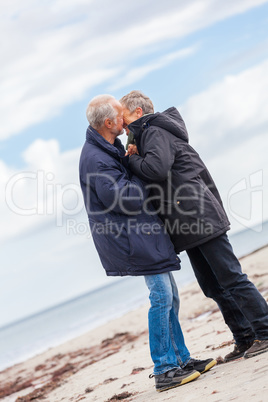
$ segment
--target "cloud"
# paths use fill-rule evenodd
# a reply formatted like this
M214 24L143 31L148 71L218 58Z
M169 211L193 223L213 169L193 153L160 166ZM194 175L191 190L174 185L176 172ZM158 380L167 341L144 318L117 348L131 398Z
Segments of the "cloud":
M60 227L65 225L66 218L84 212L82 196L79 184L78 169L80 149L64 152L60 152L59 143L55 140L45 141L37 138L23 153L23 157L25 165L23 170L17 171L8 166L2 160L0 163L2 173L0 182L1 194L5 194L5 199L0 205L1 226L0 237L0 241L6 241L10 238L20 236L28 233L34 230L41 230L48 226Z
M226 206L230 204L229 214L236 229L243 229L243 223L251 226L257 223L262 219L268 219L268 192L267 188L268 172L267 152L268 142L267 132L268 128L268 79L267 75L268 59L258 65L244 71L239 74L226 77L206 90L189 98L179 109L186 123L190 137L190 142L199 153L209 167L214 178L219 187ZM262 183L256 190L263 192L263 203L256 206L253 214L251 210L252 191L255 191L253 187L251 189L250 181L255 172L260 172ZM237 183L247 182L247 188L232 196L230 201L231 192ZM236 219L240 215L243 219Z
M167 54L162 57L155 60L145 65L139 67L133 68L131 70L118 80L118 82L111 86L110 89L112 91L119 89L132 84L142 79L152 72L161 69L176 60L182 59L187 57L191 55L196 51L196 47L191 47Z
M218 186L234 231L237 231L258 225L258 230L262 229L260 224L268 219L268 189L267 185L268 179L268 166L266 152L268 145L268 139L267 132L258 129L252 138L247 138L239 144L230 145L225 151L215 150L214 157L206 159L206 162Z
M257 61L265 60L267 56L268 39L255 43L247 48L246 50L244 49L233 54L225 59L224 63L218 65L216 69L218 74L225 76L228 71L232 70L239 71L243 70L247 66L254 65ZM246 42L249 39L247 34L247 36L245 37L241 39Z
M154 53L156 49L165 51L166 40L178 39L233 15L241 13L264 3L268 0L249 0L225 1L205 0L201 2L196 0L176 2L168 0L164 3L149 1L145 3L140 1L135 2L115 3L90 1L92 2L70 0L66 3L61 0L44 2L31 0L21 2L14 0L3 5L0 29L1 38L8 38L8 41L2 41L1 56L0 87L1 95L0 108L1 116L0 139L5 139L36 123L46 120L59 113L63 107L83 98L87 92L95 86L106 82L118 84L118 78L125 77L125 83L132 82L139 79L139 73L145 75L154 68L151 64L143 66L138 71L134 63L141 55ZM173 61L167 57L157 61L161 64Z
M201 150L206 152L211 142L204 142L204 136L209 137L206 133L210 133L214 142L220 149L228 147L235 142L240 143L247 137L254 136L263 126L267 127L268 121L268 78L267 74L268 64L268 59L263 62L236 75L227 76L220 82L213 85L205 91L189 98L185 104L180 107L181 112L185 119L192 138Z

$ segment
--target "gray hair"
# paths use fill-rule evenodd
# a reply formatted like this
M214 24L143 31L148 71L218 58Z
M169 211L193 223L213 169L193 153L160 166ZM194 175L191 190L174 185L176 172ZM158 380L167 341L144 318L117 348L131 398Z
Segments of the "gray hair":
M116 99L113 96L104 94L106 95L99 95L93 98L89 103L86 111L86 115L90 125L95 129L99 129L103 126L106 119L108 118L115 121L118 113L113 106L117 103Z
M137 90L133 90L128 94L124 96L120 99L120 103L130 111L130 113L133 113L137 107L141 107L143 111L144 114L153 113L154 113L154 107L152 102L149 97L148 97L142 93L143 92Z

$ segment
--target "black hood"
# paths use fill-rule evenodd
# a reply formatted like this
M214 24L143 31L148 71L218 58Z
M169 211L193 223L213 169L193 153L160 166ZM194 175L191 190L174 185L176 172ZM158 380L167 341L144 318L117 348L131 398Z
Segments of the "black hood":
M146 115L135 121L129 125L129 129L135 134L135 138L139 136L143 132L146 127L151 126L156 126L164 129L168 131L175 136L187 142L188 142L188 133L184 122L179 112L175 107L172 107L161 113L150 114Z

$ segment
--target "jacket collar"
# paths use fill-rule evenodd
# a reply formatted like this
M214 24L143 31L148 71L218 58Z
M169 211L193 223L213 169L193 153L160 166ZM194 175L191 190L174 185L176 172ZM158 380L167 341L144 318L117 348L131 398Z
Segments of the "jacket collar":
M152 113L144 115L142 117L136 120L130 124L128 126L129 130L134 134L134 137L137 141L141 135L144 130L150 125L150 121L154 119L155 114L150 114Z
M118 159L122 158L125 154L125 150L121 142L118 138L116 138L114 144L109 143L106 139L97 132L93 127L89 125L87 129L86 136L86 142L87 142L96 146L102 149L107 153Z
M170 108L161 113L149 114L143 116L139 119L135 121L128 126L131 132L133 132L135 140L139 143L141 139L141 135L146 128L152 125L166 130L178 138L184 141L189 142L188 133L184 122L178 110L174 107L170 107Z

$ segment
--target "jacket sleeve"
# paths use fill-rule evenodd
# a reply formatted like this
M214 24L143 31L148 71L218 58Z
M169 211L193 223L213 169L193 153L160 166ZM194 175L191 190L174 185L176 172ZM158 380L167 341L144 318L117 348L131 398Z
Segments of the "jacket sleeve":
M144 201L148 195L148 191L144 182L134 175L128 176L128 174L121 170L116 166L108 166L103 162L98 165L98 172L95 177L95 190L99 199L108 210L129 215L134 215L141 212Z
M167 132L156 127L151 127L143 133L143 140L142 138L143 147L142 152L144 156L136 155L136 154L129 157L129 167L135 175L148 182L154 181L159 182L163 181L167 178L175 159L175 150Z

